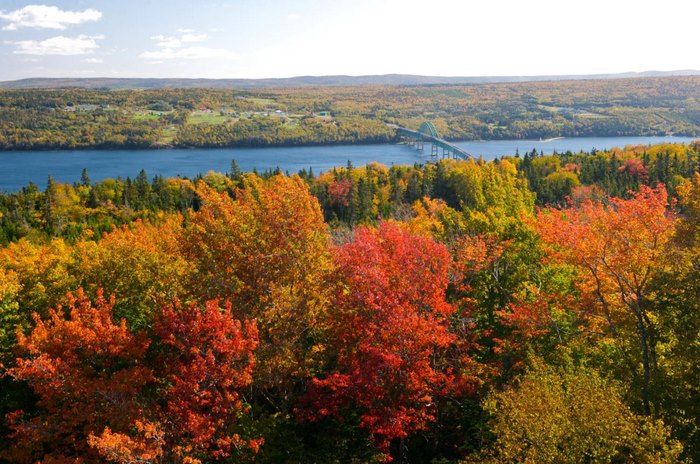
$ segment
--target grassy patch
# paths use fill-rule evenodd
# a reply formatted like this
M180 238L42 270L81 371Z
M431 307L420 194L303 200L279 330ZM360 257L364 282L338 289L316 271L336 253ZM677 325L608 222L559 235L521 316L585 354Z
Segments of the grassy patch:
M232 118L228 116L222 116L217 112L208 112L194 111L188 118L187 123L197 125L195 124L200 124L219 125L228 121Z
M168 144L172 143L175 138L177 134L177 130L176 128L171 126L172 127L167 127L163 129L162 134L159 140L160 145L161 144Z
M610 116L597 113L584 112L576 114L577 117L587 119L605 119L610 118Z
M298 127L300 124L299 119L293 119L292 118L285 120L285 121L283 125L285 127L291 127L289 128Z

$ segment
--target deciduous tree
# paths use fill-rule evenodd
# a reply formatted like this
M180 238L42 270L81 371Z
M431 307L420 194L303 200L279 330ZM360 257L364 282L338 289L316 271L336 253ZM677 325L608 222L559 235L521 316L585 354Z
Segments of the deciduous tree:
M244 187L237 190L235 200L224 193L218 193L201 184L197 190L203 202L202 210L191 216L190 225L184 232L182 243L184 253L197 269L191 284L194 293L204 299L218 298L230 299L243 317L257 320L261 343L257 354L256 385L265 388L279 388L280 398L289 398L294 381L305 376L313 364L310 351L313 344L315 321L325 309L328 296L326 277L330 273L329 234L316 199L310 195L308 188L301 178L277 175L265 181L254 175L246 175L244 179Z
M539 213L537 227L543 241L550 246L553 259L573 264L579 268L581 276L580 292L591 304L585 309L601 316L611 336L627 338L627 350L638 352L642 368L640 383L643 406L647 414L651 413L649 386L651 371L655 363L655 316L651 313L649 284L668 264L666 260L667 245L672 237L675 219L670 211L666 189L661 185L654 189L642 185L639 192L629 200L611 198L608 205L588 200L579 206L560 210L548 209ZM638 374L634 361L630 360L633 376ZM638 345L633 349L632 342Z
M385 454L392 439L403 438L416 431L425 429L435 418L437 397L445 393L455 377L440 361L440 355L455 339L448 329L448 319L455 308L445 300L450 258L446 248L429 238L414 235L395 223L383 223L377 230L365 227L356 229L354 240L336 249L335 260L338 266L340 285L329 319L330 343L336 351L336 360L329 374L313 380L307 395L306 408L299 414L307 419L316 420L326 416L341 418L350 410L358 411L362 428L369 432L378 449Z
M131 331L124 320L113 322L115 299L106 300L99 291L94 306L79 289L75 296L69 294L67 312L52 309L47 321L35 316L35 327L27 337L18 332L21 357L6 373L16 380L26 382L38 399L35 411L14 411L8 415L12 444L4 457L12 462L72 462L95 463L105 460L122 463L145 462L198 462L203 459L238 458L256 453L262 441L240 425L240 419L249 410L242 392L252 381L257 334L255 322L241 322L232 314L230 304L221 309L216 301L207 302L201 309L195 305L183 307L177 304L165 307L158 313L153 333Z
M244 431L236 428L238 418L248 410L242 391L251 384L255 361L254 352L258 344L257 326L254 322L241 323L232 313L230 303L221 309L216 301L208 301L202 310L195 305L189 307L171 306L163 308L154 330L159 346L154 371L165 387L161 393L165 406L160 417L161 427L165 429L165 441L169 455L195 458L202 455L217 458L255 453L263 441L258 438L247 438Z
M486 454L468 462L495 463L564 463L599 462L678 463L683 445L669 438L670 430L661 422L634 414L624 402L620 388L599 376L596 372L583 369L560 370L539 365L518 380L516 385L490 395L486 402L486 408L492 415L491 431L496 437Z
M91 433L100 432L106 427L116 430L126 430L141 413L144 387L153 381L153 370L142 362L150 343L144 336L131 334L124 321L116 325L112 320L113 299L107 300L99 294L94 306L80 290L74 296L70 295L66 315L62 309L51 310L48 321L35 316L35 327L27 337L18 331L20 349L24 355L8 373L15 379L26 382L38 397L39 412L35 414L16 411L9 416L13 443L9 455L10 459L19 462L31 462L49 457L56 458L79 458L88 461L96 457L86 441Z

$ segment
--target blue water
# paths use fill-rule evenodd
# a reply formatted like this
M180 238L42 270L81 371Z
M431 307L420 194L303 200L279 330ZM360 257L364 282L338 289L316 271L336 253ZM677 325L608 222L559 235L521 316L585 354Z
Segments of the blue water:
M225 172L230 169L231 160L235 159L243 171L275 169L295 173L302 169L312 168L316 174L336 166L345 166L349 159L356 167L375 161L387 165L409 165L427 162L430 157L430 148L428 144L423 152L419 152L405 145L393 144L369 145L212 149L124 150L91 150L18 152L0 151L0 190L15 191L32 181L43 189L50 174L58 182L75 182L79 180L83 168L87 168L92 181L121 177L134 177L144 168L150 177L157 174L167 177L183 176L190 177L210 171ZM555 151L589 151L594 148L600 150L629 145L645 145L665 142L688 143L693 139L684 137L600 137L596 138L567 138L548 141L525 140L483 141L463 141L455 144L477 157L481 156L488 161L500 156L515 154L516 149L522 154L533 149L549 154Z

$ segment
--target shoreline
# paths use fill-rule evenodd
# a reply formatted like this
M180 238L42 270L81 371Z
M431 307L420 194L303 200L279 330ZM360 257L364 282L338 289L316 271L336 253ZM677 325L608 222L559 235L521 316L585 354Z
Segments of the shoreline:
M148 151L191 150L214 150L239 149L299 148L324 147L355 146L384 145L395 145L405 144L398 140L389 141L365 141L325 143L285 144L250 145L210 146L175 146L171 145L107 147L101 146L69 147L12 148L6 149L0 148L0 153L63 152L96 151L112 152L117 151ZM495 139L444 139L449 142L457 144L462 143L482 143L515 141L527 143L549 143L565 139L570 140L596 138L614 138L645 137L663 139L671 137L686 138L700 141L700 136L677 134L671 135L643 135L586 135L570 137L554 137L546 139L505 139L501 138Z
M179 176L192 177L209 171L224 172L230 169L231 160L236 160L242 172L280 169L294 173L304 169L312 169L316 173L343 166L349 161L356 166L377 162L386 166L423 164L432 160L430 146L419 152L408 146L395 143L376 144L346 144L284 147L274 146L245 148L183 148L139 149L25 150L0 151L0 161L4 169L0 171L0 190L8 192L17 191L30 182L42 186L49 175L57 181L69 183L79 181L82 169L87 168L93 180L134 176L143 169L151 176L175 177ZM587 153L629 146L649 146L657 144L685 144L700 143L699 137L648 137L569 138L546 144L531 139L464 142L456 142L459 147L486 161L498 158L544 152L548 155L557 152Z

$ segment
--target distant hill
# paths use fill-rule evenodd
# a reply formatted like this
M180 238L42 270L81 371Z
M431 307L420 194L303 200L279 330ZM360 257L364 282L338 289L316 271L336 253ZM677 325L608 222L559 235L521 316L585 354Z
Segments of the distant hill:
M0 82L0 88L10 89L53 88L86 88L90 89L103 88L115 89L192 88L249 88L327 86L388 85L424 85L469 84L571 80L598 79L608 79L700 75L700 70L681 70L677 71L661 71L633 72L612 74L520 76L494 76L450 77L395 74L356 76L337 75L333 76L303 76L287 78L245 79L192 79L170 78L32 78Z

